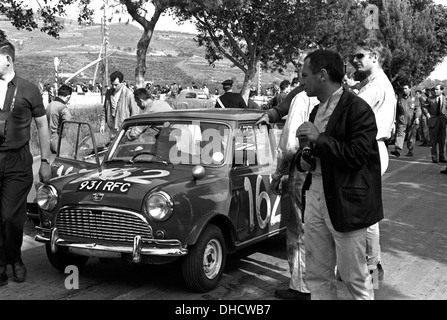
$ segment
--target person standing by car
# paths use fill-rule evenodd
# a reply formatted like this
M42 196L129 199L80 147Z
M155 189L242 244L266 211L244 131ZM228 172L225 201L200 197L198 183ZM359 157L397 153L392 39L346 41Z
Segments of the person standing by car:
M225 92L224 94L218 97L215 106L215 108L246 108L248 107L246 103L241 94L233 92L233 81L231 80L226 80L222 82L223 88Z
M155 100L149 91L145 88L138 88L133 92L136 103L140 109L140 114L149 114L153 113L173 110L171 106L166 102L162 100ZM137 139L145 129L145 127L138 126L133 128L128 137L131 140Z
M308 97L306 92L302 91L295 96L291 103L287 118L280 139L278 146L277 167L275 172L272 176L271 189L276 194L282 194L279 190L283 175L288 175L287 181L287 185L290 207L289 216L287 220L286 241L286 246L290 272L291 276L289 283L289 288L275 290L275 297L288 300L310 300L311 295L307 284L305 280L305 256L303 220L304 213L303 188L306 175L297 171L293 158L300 146L298 140L295 136L296 129L304 122L308 121L308 117L314 106L318 104L318 100L314 97Z
M374 112L368 103L351 91L342 86L344 71L344 61L340 54L334 51L319 49L307 55L304 61L301 78L304 84L304 89L308 96L316 96L321 103L313 109L308 122L304 122L297 130L296 135L300 142L305 141L311 146L311 153L308 157L302 152L297 154L298 171L309 172L312 181L306 195L305 224L306 277L313 299L337 299L337 290L335 272L336 265L353 299L374 300L374 292L371 275L368 270L365 256L367 227L383 219L381 172L381 166L378 143L376 138L378 130Z
M100 118L100 133L104 133L106 124L110 131L110 140L113 140L124 119L136 114L138 114L138 109L132 91L124 84L124 75L119 71L114 71L110 76L110 80L112 88L106 91L105 99Z
M50 132L50 149L52 153L56 153L59 139L59 134L61 129L61 125L63 121L70 121L72 117L71 113L67 106L72 94L73 89L67 85L62 85L58 90L58 94L55 98L47 107L46 111L48 119ZM62 143L67 140L63 139L61 143L61 152L65 154L69 154L72 148L68 144Z
M50 152L48 122L42 96L37 86L18 76L15 72L15 46L4 37L0 42L0 190L1 197L0 206L0 286L8 284L7 268L8 264L12 265L13 277L14 282L23 282L26 278L27 271L21 257L21 250L23 239L23 231L24 223L27 217L27 196L33 184L33 172L32 168L33 160L30 150L29 144L32 118L38 130L41 160L41 165L39 171L39 178L44 183L48 183L51 173L49 158Z

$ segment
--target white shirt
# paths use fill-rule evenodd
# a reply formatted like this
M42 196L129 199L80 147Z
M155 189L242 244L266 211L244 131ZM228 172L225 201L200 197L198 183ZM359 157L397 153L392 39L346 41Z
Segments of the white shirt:
M394 124L396 112L396 107L397 101L395 93L390 81L381 68L374 76L370 75L366 80L364 85L359 90L358 95L366 101L371 107L374 112L376 118L376 122L378 130L376 138L378 140L385 140L390 138Z
M319 103L318 99L315 97L308 97L305 91L302 91L294 97L291 103L284 127L280 139L277 150L277 172L283 173L288 169L290 162L297 151L299 147L299 143L296 137L296 131L303 122L308 121L310 113L315 105Z
M7 90L8 88L8 84L14 77L15 73L10 74L12 75L6 76L5 75L5 79L0 79L0 109L3 110L6 97Z
M314 124L318 129L320 133L325 132L327 124L343 93L343 87L340 87L330 96L328 100L321 104L320 105L317 112L315 117ZM314 171L312 174L317 177L321 176L321 164L320 159L316 156L316 166Z

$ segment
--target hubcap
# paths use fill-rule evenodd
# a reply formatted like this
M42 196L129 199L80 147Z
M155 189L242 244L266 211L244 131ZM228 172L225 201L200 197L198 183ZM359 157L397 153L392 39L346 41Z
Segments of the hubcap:
M218 274L221 268L222 262L222 248L220 242L215 239L211 239L208 243L205 249L203 259L203 264L205 276L209 279L214 279Z

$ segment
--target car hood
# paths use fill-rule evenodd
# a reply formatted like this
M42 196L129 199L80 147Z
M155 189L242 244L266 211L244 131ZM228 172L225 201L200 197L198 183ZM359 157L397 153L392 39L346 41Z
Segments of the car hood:
M192 166L174 166L146 167L136 166L132 166L104 168L100 171L94 170L81 175L78 175L64 185L62 191L62 198L61 206L70 205L97 205L124 208L132 210L140 211L143 200L148 192L161 189L168 184L170 189L177 188L181 188L192 180Z

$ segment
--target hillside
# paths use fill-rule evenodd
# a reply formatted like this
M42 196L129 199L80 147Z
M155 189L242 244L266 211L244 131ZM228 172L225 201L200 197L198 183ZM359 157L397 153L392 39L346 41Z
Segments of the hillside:
M87 27L80 27L76 21L66 20L64 29L59 39L55 39L39 31L16 30L8 21L0 21L0 27L15 44L17 49L17 72L26 76L35 83L39 81L52 83L55 78L54 57L58 57L61 61L58 69L59 73L74 73L98 58L101 46L102 37L100 24ZM218 62L214 66L210 66L204 57L205 53L203 48L199 48L194 40L194 34L168 31L155 31L150 46L146 64L147 70L145 79L162 85L174 82L187 86L193 82L200 83L206 83L211 90L219 86L222 80L235 77L239 86L243 81L243 73L237 68L232 67L232 63L227 60ZM113 53L108 60L108 73L118 70L122 71L127 81L133 83L135 78L136 56L135 49L142 32L139 28L130 24L111 24L109 28L109 44L107 48L107 53ZM279 74L262 73L262 86L270 86L275 81L292 78L292 72L283 75ZM77 76L74 81L88 81L93 79L95 72L96 64ZM96 78L97 82L100 73L100 69Z

